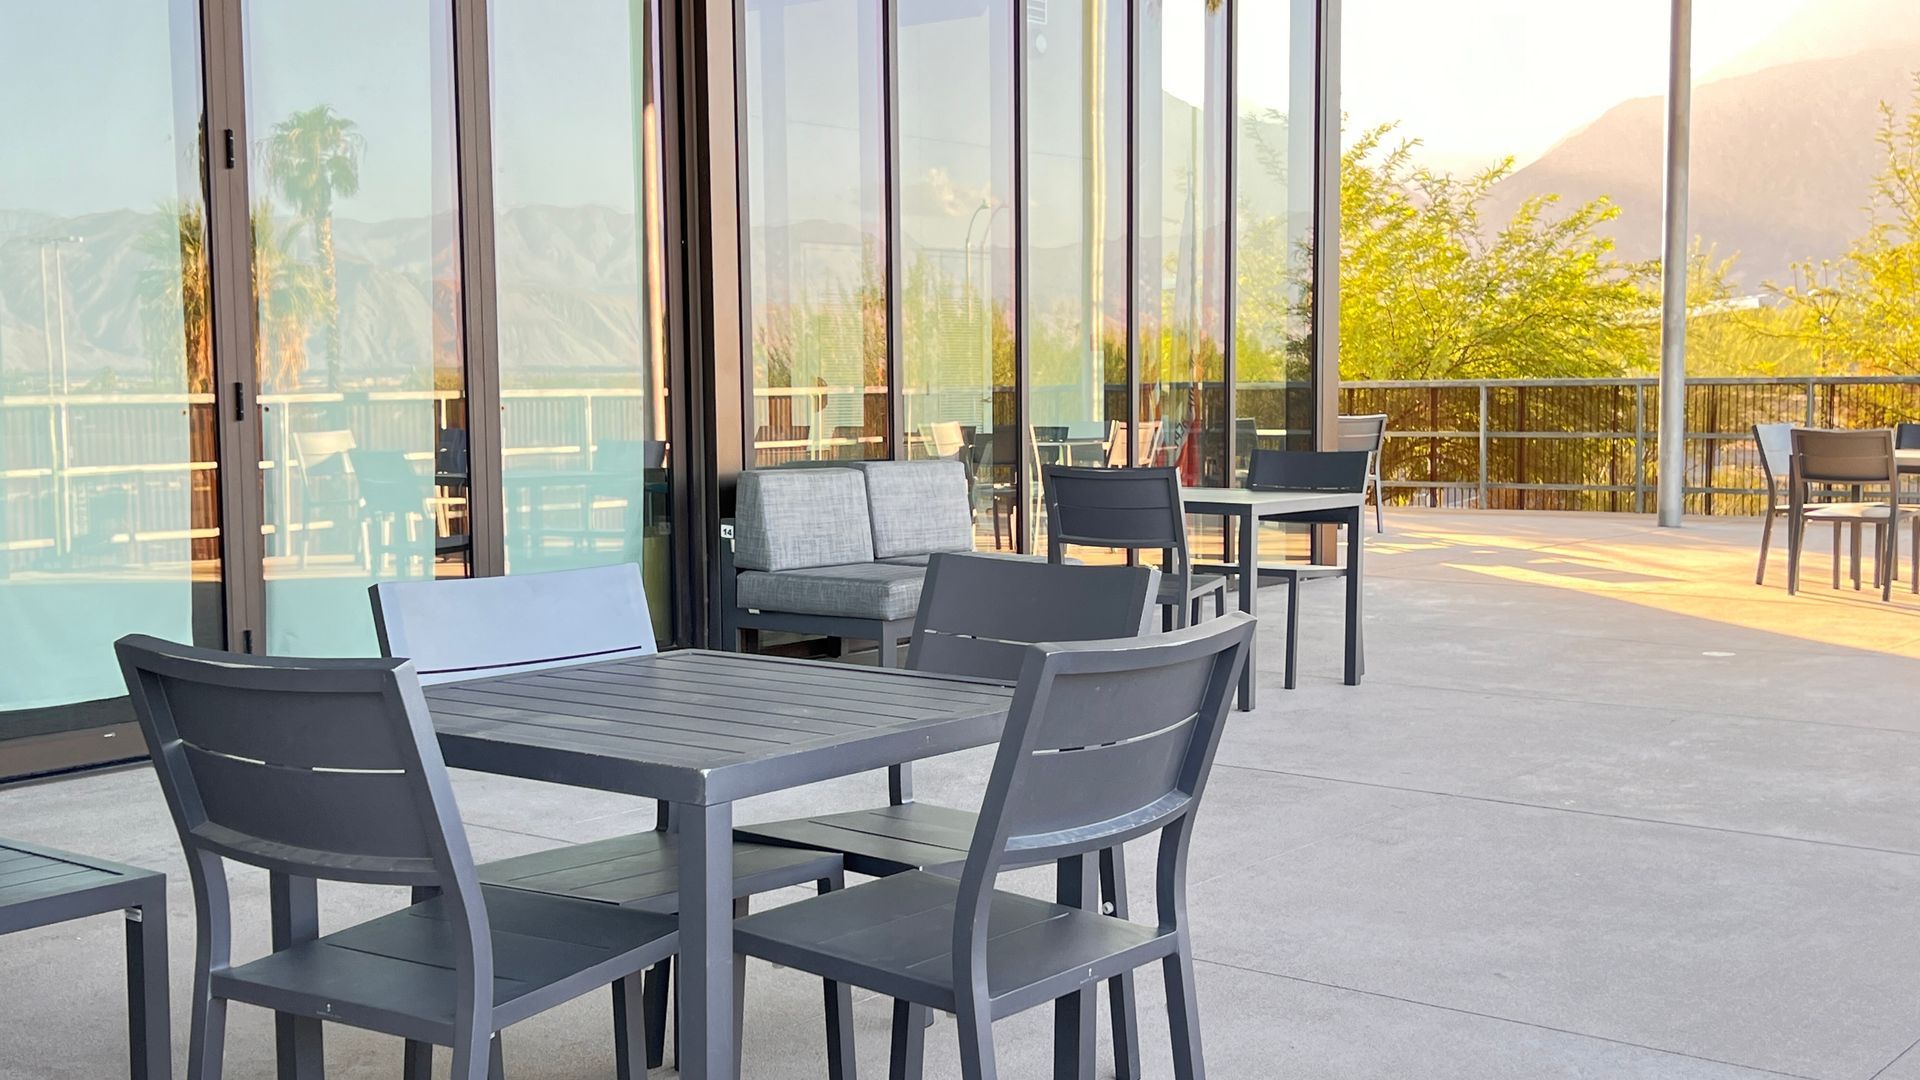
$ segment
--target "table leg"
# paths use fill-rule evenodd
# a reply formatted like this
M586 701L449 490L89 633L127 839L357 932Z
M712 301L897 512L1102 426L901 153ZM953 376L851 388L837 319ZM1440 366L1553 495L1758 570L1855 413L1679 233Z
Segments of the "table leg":
M1097 984L1090 984L1084 989L1055 1001L1055 1080L1092 1080L1096 1058ZM1057 900L1063 905L1098 911L1098 888L1094 861L1083 855L1059 861L1057 868Z
M1240 611L1254 615L1259 584L1259 552L1257 543L1259 520L1250 510L1239 516L1240 549L1239 565ZM1257 656L1250 656L1242 674L1239 692L1239 706L1242 711L1250 711L1254 708Z
M125 929L128 990L130 1073L132 1080L167 1080L172 1074L166 912L163 885L155 889L151 902L127 910Z
M271 941L273 949L277 951L319 936L317 881L273 872L270 877ZM275 1015L277 1074L279 1080L320 1080L324 1076L322 1027L320 1020L284 1014Z
M733 889L731 804L681 805L676 809L680 833L680 955L679 964L680 1010L679 1067L684 1080L730 1080L738 1076L738 1051L734 1036L734 999L736 994L733 937Z
M1347 514L1347 573L1345 665L1345 681L1347 685L1358 685L1363 669L1362 587L1363 583L1362 563L1364 507L1356 506Z

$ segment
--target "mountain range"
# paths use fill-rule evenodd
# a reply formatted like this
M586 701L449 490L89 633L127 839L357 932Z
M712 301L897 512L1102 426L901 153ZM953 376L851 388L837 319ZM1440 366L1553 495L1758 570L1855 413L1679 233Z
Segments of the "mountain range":
M1920 3L1915 0L1828 0L1810 7L1773 37L1731 64L1697 78L1693 96L1689 230L1721 258L1737 255L1732 278L1741 289L1789 279L1794 262L1839 257L1866 228L1865 208L1886 155L1877 140L1884 104L1902 112L1911 107L1920 70ZM1504 222L1525 198L1556 193L1567 205L1605 196L1620 206L1621 214L1609 227L1625 259L1657 259L1661 249L1666 103L1660 96L1623 101L1496 185L1485 212L1488 222Z

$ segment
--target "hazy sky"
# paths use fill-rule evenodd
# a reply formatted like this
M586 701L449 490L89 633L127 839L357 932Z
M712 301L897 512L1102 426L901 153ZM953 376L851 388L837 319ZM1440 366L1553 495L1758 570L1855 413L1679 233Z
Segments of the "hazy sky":
M1628 98L1666 93L1670 0L1472 0L1468 3L1437 3L1432 0L1346 0L1344 23L1343 96L1350 131L1399 120L1404 134L1422 138L1428 163L1459 169L1477 168L1512 153L1522 166L1574 130ZM1789 18L1823 0L1698 0L1695 5L1695 78L1708 78L1781 29Z

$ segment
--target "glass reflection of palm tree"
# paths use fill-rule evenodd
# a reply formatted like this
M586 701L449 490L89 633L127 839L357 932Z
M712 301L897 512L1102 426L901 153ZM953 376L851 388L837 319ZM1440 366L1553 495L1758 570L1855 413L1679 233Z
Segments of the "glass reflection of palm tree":
M212 391L211 291L203 207L199 203L163 205L161 215L138 242L138 250L152 261L137 278L137 305L155 387L167 387L184 371L186 388L192 394ZM258 307L255 341L256 369L267 389L295 385L306 364L308 336L315 321L331 315L331 296L319 268L297 261L263 202L252 213L254 293Z
M295 112L274 126L261 151L266 175L297 216L308 224L319 256L327 297L326 349L329 385L339 386L340 332L338 316L338 282L333 231L333 208L335 197L350 197L358 192L360 164L366 144L354 121L341 116L326 104Z

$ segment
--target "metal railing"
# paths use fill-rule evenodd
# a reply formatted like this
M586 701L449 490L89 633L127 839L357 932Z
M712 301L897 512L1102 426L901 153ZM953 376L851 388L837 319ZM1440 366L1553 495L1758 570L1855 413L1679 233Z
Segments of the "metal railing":
M1341 386L1343 413L1387 413L1390 435L1383 458L1383 486L1389 503L1458 508L1585 510L1652 513L1658 479L1658 381L1652 378L1357 382ZM1756 515L1765 507L1764 480L1750 428L1759 423L1789 422L1826 428L1873 428L1920 420L1920 377L1860 377L1694 378L1687 383L1686 510L1692 514Z

